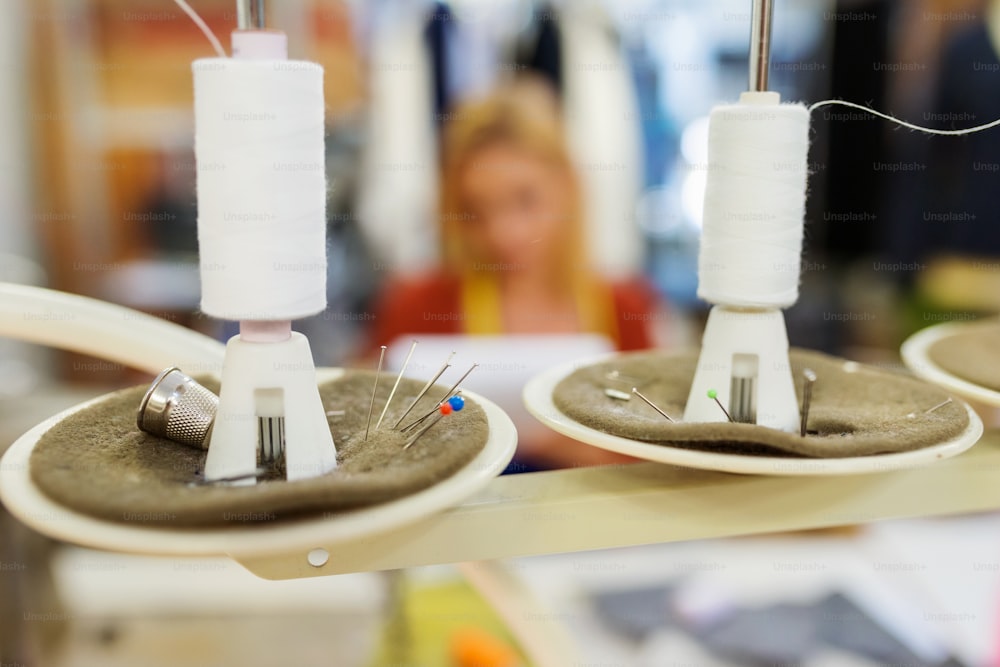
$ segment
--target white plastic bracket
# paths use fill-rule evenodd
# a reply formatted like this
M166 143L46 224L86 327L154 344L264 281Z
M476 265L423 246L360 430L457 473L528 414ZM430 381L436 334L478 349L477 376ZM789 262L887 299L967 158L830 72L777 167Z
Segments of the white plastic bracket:
M293 331L285 341L251 342L238 335L230 339L226 347L219 406L211 436L205 471L207 480L251 475L258 465L258 452L261 443L260 418L281 418L283 425L285 467L287 480L305 479L326 473L336 468L336 449L318 390L316 372L308 340L304 335ZM238 483L254 484L253 477Z
M698 365L684 414L684 422L725 422L728 417L708 395L709 390L715 390L719 401L737 421L741 411L736 393L740 384L752 394L743 397L754 405L755 418L750 422L780 430L797 432L799 428L799 413L789 359L789 347L783 313L777 309L742 309L716 305L712 308L705 329Z

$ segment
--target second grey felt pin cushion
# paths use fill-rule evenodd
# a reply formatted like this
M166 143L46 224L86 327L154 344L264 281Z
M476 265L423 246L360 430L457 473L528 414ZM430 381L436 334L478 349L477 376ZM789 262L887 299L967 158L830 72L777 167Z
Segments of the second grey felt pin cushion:
M681 420L698 359L698 351L670 352L656 351L624 354L573 372L558 384L552 397L557 409L581 424L609 434L650 443L715 452L773 456L827 458L860 456L909 451L941 443L960 435L969 425L968 415L962 403L953 401L926 415L924 411L945 401L950 395L938 387L900 373L886 371L810 351L793 349L789 357L798 397L801 402L802 370L812 368L819 380L814 384L807 437L750 424L718 423L671 423L639 400L622 401L607 397L603 389L610 387L630 391L634 382L643 394L676 419ZM615 382L607 377L612 370L631 379L627 382ZM696 400L712 400L705 396Z

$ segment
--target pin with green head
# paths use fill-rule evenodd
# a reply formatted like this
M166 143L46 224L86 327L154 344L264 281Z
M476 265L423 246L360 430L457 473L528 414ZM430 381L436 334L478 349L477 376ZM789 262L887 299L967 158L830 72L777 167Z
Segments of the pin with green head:
M714 389L709 389L707 393L708 398L713 399L723 412L727 418L729 422L733 422L732 418L726 409L719 400L717 391Z

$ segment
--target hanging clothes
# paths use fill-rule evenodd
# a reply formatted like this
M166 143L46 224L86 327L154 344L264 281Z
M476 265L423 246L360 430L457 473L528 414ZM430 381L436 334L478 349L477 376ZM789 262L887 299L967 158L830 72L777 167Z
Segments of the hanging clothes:
M439 258L438 189L439 131L456 104L494 86L498 72L524 73L528 69L550 80L561 94L568 140L581 178L587 221L588 252L592 267L611 278L632 275L642 267L642 236L635 220L635 207L642 183L642 154L638 103L630 69L609 17L596 0L557 6L547 2L534 14L537 22L529 43L513 50L510 62L497 62L499 36L487 20L463 22L447 2L400 4L392 19L376 29L372 43L370 120L359 195L359 217L382 269L417 274L435 266Z
M554 7L549 3L543 3L533 11L533 29L528 31L527 36L519 42L515 51L515 71L535 74L549 82L561 99L563 90L563 67L562 38Z
M438 153L435 126L434 76L427 50L427 5L400 5L391 17L375 28L372 37L369 71L370 96L368 129L361 162L358 198L359 222L373 251L378 268L388 271L421 271L435 265L438 249L437 227Z
M569 143L574 154L584 187L589 253L594 268L605 275L616 278L634 274L641 269L643 254L643 239L636 221L636 206L643 181L643 164L639 106L631 71L610 18L597 0L569 4L557 14L562 42L563 101Z

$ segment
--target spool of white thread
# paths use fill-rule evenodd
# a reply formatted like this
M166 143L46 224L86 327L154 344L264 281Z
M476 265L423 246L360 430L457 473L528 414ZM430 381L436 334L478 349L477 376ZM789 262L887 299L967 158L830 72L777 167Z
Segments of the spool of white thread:
M781 104L777 93L743 93L739 104L715 107L710 116L708 182L705 195L703 227L699 260L699 296L712 304L758 308L783 308L794 304L798 296L808 164L809 111L802 104Z
M326 307L326 181L325 177L323 67L304 61L212 58L194 61L198 228L201 269L202 310L208 315L229 320L292 320L318 313Z

